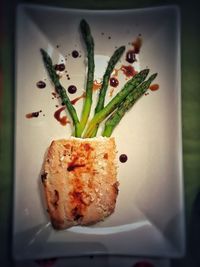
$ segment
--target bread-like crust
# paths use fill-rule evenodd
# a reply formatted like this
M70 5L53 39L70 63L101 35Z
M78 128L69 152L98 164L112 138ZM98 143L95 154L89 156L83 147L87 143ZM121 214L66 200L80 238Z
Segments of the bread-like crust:
M55 229L64 229L76 225L90 225L102 220L113 212L115 208L116 200L118 193L118 187L116 165L116 147L114 138L99 137L99 138L86 139L74 138L57 140L52 142L48 150L44 165L44 172L41 177L43 182L47 205L52 224Z

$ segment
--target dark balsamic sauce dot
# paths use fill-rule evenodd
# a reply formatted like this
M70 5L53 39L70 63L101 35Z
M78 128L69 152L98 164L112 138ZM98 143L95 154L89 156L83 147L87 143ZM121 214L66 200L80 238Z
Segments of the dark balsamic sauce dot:
M38 117L39 116L39 112L34 112L32 113L33 117Z
M76 86L72 85L71 84L68 88L68 92L71 94L72 94L76 93L77 89Z
M38 117L39 116L39 112L34 112L26 114L26 118L31 119L29 118Z
M73 50L72 52L72 56L73 58L77 58L79 56L79 52L77 50Z
M111 36L109 36L108 39L111 39Z
M37 87L41 89L45 88L46 87L46 83L42 81L38 81L36 84Z
M125 163L128 159L127 155L125 154L121 154L119 157L120 162Z
M65 66L62 62L61 64L56 64L54 67L56 71L64 71L65 70Z
M130 63L132 63L136 61L135 53L134 50L129 50L126 54L126 61Z
M120 82L116 79L118 78L113 77L111 78L110 79L110 85L113 87L117 87L119 83Z

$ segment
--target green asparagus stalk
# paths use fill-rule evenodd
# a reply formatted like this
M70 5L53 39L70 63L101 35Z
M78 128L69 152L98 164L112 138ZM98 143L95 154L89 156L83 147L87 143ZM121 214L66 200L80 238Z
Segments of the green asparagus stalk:
M130 80L129 80L117 95L101 110L99 112L95 114L93 118L90 122L87 128L83 137L86 138L88 138L92 136L94 132L96 127L112 112L117 108L117 106L121 104L121 103L126 97L129 94L135 89L136 89L138 85L144 81L147 76L149 72L149 69L144 69L137 74Z
M93 38L91 34L89 25L88 24L85 20L82 20L80 23L81 32L86 45L88 62L87 80L86 85L86 94L85 101L84 101L82 113L80 121L80 130L79 135L80 137L82 133L88 120L90 114L92 102L93 83L94 77L94 70L95 66L94 59L94 43Z
M59 78L55 70L51 59L47 52L44 50L42 49L40 50L43 58L44 64L49 75L54 85L57 92L60 96L62 100L62 101L66 106L71 117L72 118L75 129L75 136L79 136L80 129L79 128L79 120L75 109L71 103L69 98L64 87L61 84L59 80Z
M115 112L106 120L105 125L105 127L102 136L110 137L113 132L114 129L118 124L121 120L125 114L135 103L147 90L154 79L156 78L157 74L152 74L147 81L145 81L140 85L137 88L133 93L128 95L125 99L119 106Z
M99 92L99 96L97 104L95 110L95 114L101 110L104 106L106 92L107 90L110 77L116 64L122 55L125 49L125 46L122 46L116 50L110 59L108 63L108 64L107 68L103 77L103 82Z
M110 59L107 66L105 73L104 73L102 85L100 89L99 94L98 101L95 110L95 114L101 110L104 106L106 92L108 87L110 77L113 71L116 64L122 55L125 49L125 46L121 46L116 50ZM97 130L98 130L98 126L97 126L92 136L92 137L96 136Z

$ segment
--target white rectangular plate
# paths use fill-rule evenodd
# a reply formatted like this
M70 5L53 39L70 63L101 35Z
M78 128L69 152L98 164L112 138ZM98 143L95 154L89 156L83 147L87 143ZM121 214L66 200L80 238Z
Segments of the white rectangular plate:
M178 9L173 6L131 10L104 10L100 11L64 9L30 5L22 5L18 7L17 18L16 45L16 78L15 165L14 210L14 241L13 252L16 259L24 259L64 256L99 255L127 255L169 257L179 257L183 255L184 249L184 217L182 167L181 109L180 60L180 22ZM122 45L126 45L126 52L132 48L132 43L138 35L142 36L143 43L139 55L133 65L137 70L148 67L151 73L158 73L155 83L159 83L159 91L149 91L148 95L142 97L126 115L114 131L113 135L116 139L118 155L125 153L129 160L125 163L119 163L118 178L120 185L120 189L115 212L103 222L89 227L73 227L64 231L55 231L51 226L45 208L40 176L45 153L52 140L69 137L72 132L71 125L62 126L54 117L54 113L58 108L59 100L52 95L54 88L50 82L41 58L40 48L47 50L55 63L64 63L67 71L61 78L61 82L66 89L70 85L76 85L78 90L75 95L70 95L71 100L81 95L84 89L86 77L86 52L79 28L79 23L82 18L86 19L90 25L95 44L95 79L99 80L103 74L108 60L116 48ZM118 91L126 80L119 70L119 86L114 89L113 96ZM27 119L26 114L40 110L38 118ZM41 80L45 81L46 87L42 89L37 88L36 83ZM117 66L130 65L125 59L125 53ZM75 106L80 116L83 98ZM71 54L73 50L78 50L80 57L74 59ZM106 101L111 99L110 93L112 89L109 85ZM94 103L97 96L95 91L94 96Z

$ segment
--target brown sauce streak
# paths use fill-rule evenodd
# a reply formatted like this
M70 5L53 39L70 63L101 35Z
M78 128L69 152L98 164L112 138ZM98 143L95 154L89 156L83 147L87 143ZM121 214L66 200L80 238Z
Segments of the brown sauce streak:
M62 116L61 118L61 113L64 109L65 111L65 106L62 107L55 111L54 116L55 119L59 122L60 122L60 124L64 126L68 123L70 123L70 122L67 117L68 116Z
M94 80L93 85L93 91L99 90L101 88L102 84L102 82L98 82L97 80Z
M75 105L77 101L83 98L85 98L86 94L85 95L85 91L81 96L77 97L74 99L70 101L72 105Z
M139 36L136 38L137 39L132 42L133 49L134 47L134 51L137 55L139 53L142 45L142 40L141 36Z
M39 117L40 112L43 112L41 111L36 111L38 112L33 112L26 114L26 118L30 119L31 118L35 118Z

